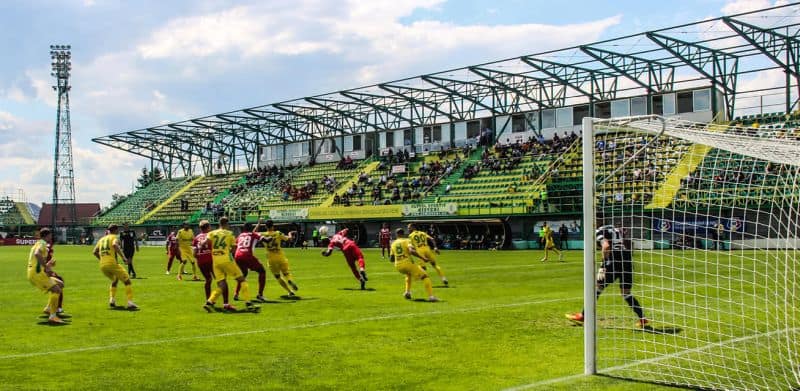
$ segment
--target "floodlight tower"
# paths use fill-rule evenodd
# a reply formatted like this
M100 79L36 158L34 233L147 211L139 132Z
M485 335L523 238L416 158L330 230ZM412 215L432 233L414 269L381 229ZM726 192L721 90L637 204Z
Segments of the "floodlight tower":
M69 92L71 88L69 81L71 70L71 45L50 45L52 71L51 75L57 80L52 89L57 92L58 97L57 118L55 133L54 171L53 180L52 211L52 225L54 232L57 225L57 212L60 204L67 208L67 219L70 224L76 224L74 180L69 101Z

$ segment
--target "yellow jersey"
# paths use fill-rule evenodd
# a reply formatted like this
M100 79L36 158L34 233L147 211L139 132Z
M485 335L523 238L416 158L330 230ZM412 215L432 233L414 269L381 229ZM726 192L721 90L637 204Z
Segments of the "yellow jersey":
M32 272L37 273L41 273L45 271L42 266L38 261L36 254L40 254L43 259L47 259L47 242L41 239L33 245L31 249L29 254L28 267L29 274Z
M234 262L232 254L232 250L236 248L236 241L232 232L225 229L219 228L208 233L206 237L212 252L213 263L216 264L226 262Z
M407 238L400 238L392 242L390 248L390 257L394 255L394 260L395 264L406 262L414 263L410 249L411 241Z
M261 232L260 235L265 238L272 238L264 243L268 254L278 255L283 254L282 247L282 243L290 239L280 231L275 230L273 231Z
M552 241L553 239L553 233L552 228L551 230L549 226L547 226L543 228L543 233L544 231L543 237L546 239L544 240Z
M113 245L118 244L118 236L115 234L108 234L98 240L95 249L99 249L100 261L101 265L112 264L117 264L117 252L115 246Z
M190 250L192 247L192 243L195 235L192 229L188 228L186 229L180 229L177 234L177 240L180 248L183 249Z
M413 232L408 235L408 239L409 239L415 248L421 249L428 248L428 239L433 240L427 233L423 231L418 230Z

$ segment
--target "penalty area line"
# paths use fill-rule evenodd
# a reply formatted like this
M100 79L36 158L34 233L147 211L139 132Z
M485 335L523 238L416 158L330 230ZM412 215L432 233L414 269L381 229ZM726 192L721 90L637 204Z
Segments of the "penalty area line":
M447 311L441 310L437 311L406 313L398 313L347 320L316 323L309 323L277 328L271 328L215 334L190 336L184 337L131 342L69 349L4 355L0 356L0 360L36 357L59 354L101 351L122 348L127 348L139 346L156 345L237 336L296 330L317 328L398 319L413 318L423 316L458 314L527 306L574 300L574 298L558 298L502 304L497 304Z

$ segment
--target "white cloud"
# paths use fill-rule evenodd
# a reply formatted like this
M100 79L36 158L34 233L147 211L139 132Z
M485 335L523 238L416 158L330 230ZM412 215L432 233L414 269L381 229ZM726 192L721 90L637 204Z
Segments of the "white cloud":
M723 6L721 10L723 14L728 15L737 14L760 9L768 8L777 5L786 4L786 1L777 1L773 2L769 0L735 0L733 1L729 1Z

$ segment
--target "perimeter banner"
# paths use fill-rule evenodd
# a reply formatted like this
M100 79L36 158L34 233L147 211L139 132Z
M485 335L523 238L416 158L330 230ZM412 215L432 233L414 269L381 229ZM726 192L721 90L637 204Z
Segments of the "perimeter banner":
M308 209L308 219L316 220L359 219L384 218L397 218L402 216L402 205L367 205L365 206L335 207L314 207Z

